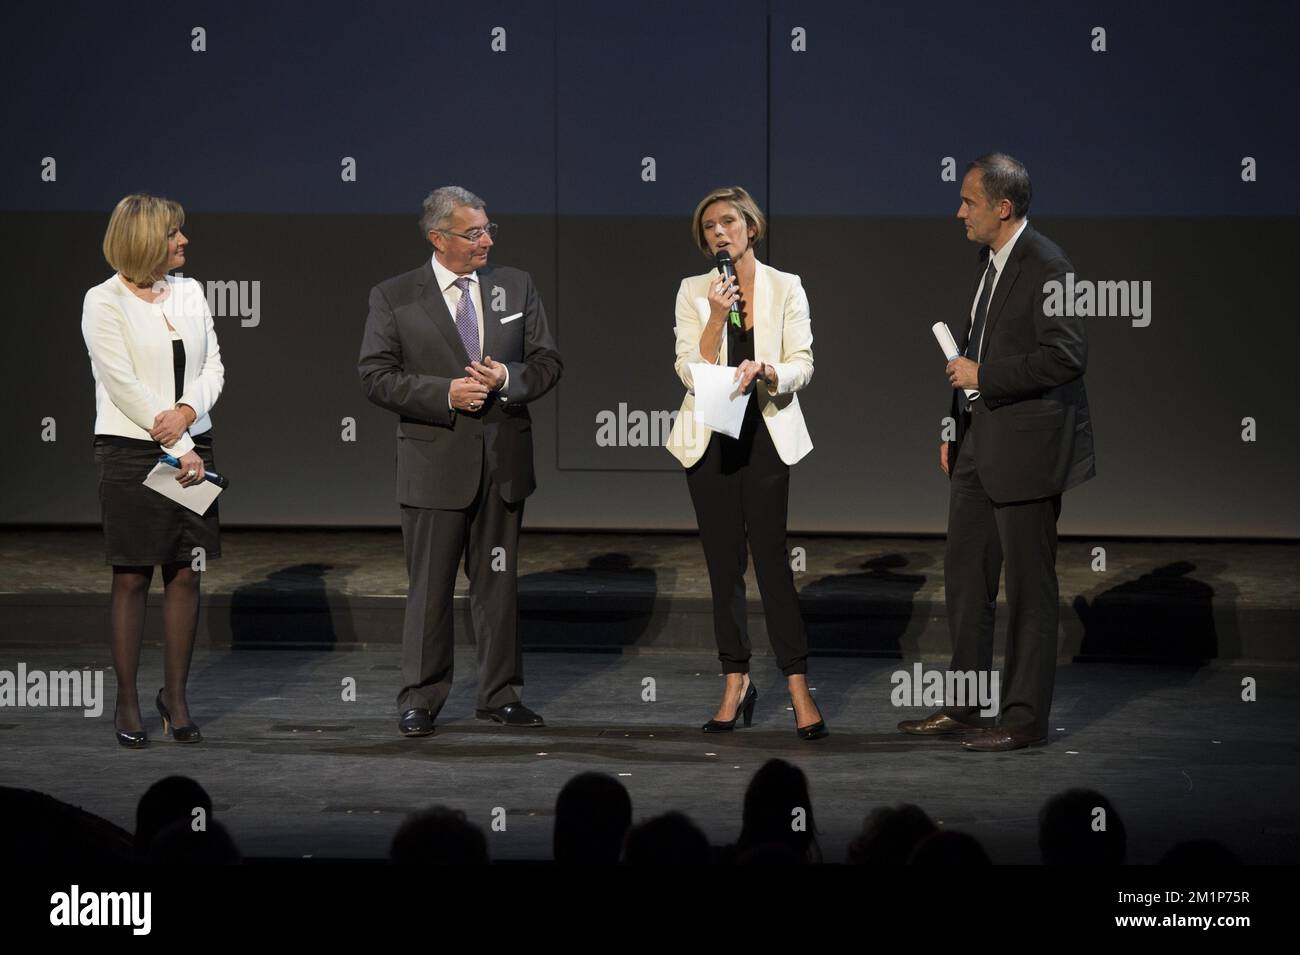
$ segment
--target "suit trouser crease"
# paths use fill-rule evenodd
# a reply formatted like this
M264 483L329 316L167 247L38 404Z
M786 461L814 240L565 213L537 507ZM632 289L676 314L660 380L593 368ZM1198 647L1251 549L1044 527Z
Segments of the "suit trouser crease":
M764 422L758 419L754 428L748 460L738 460L734 454L724 454L724 442L733 440L715 433L701 461L687 471L687 482L696 514L710 582L715 636L724 673L748 672L751 649L747 628L745 573L751 551L772 649L783 674L806 673L807 639L789 562L786 538L790 468L779 457Z
M1059 594L1055 563L1061 497L998 505L988 498L974 465L974 433L968 430L952 469L948 533L945 551L945 598L953 652L950 670L961 672L992 671L995 609L1002 569L1006 568L1007 640L1001 683L998 723L1034 735L1046 735L1056 667ZM956 718L970 718L980 708L949 701L943 712Z
M522 649L518 635L517 582L518 537L523 513L523 501L507 505L485 467L477 496L467 509L451 510L402 507L402 525L409 580L409 594L403 628L402 653L402 687L398 695L398 709L427 708L436 716L451 691L454 663L454 590L457 568L463 557L469 582L470 607L477 648L478 676L477 709L495 708L519 700L518 687L522 686Z

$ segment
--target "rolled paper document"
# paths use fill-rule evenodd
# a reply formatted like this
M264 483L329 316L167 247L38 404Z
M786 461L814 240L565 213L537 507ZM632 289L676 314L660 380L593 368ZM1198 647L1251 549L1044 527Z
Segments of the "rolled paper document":
M946 359L950 361L961 356L950 331L944 322L936 322L932 327L932 331ZM978 389L963 389L968 400L972 400L979 396Z

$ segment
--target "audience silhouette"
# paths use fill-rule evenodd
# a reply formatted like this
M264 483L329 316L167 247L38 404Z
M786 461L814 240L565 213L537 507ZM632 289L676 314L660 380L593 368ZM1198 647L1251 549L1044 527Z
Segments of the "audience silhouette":
M632 804L626 788L613 777L602 773L588 772L573 777L561 790L556 802L553 841L554 861L561 864L616 864L619 860L624 841L632 822Z
M552 846L558 864L695 865L703 864L780 865L819 863L823 857L807 778L801 769L781 759L770 759L754 774L743 797L741 835L734 845L714 848L703 831L684 813L673 810L632 825L632 801L624 785L610 775L586 771L568 780L556 799ZM238 865L244 860L227 827L213 817L213 801L201 784L186 776L170 775L151 785L138 801L134 837L104 819L35 791L0 787L0 839L22 855L52 862ZM918 805L902 804L873 809L846 848L847 862L856 865L925 867L935 872L953 866L991 865L989 853L972 834L942 829ZM1046 800L1038 816L1038 848L1044 865L1122 865L1127 857L1127 827L1114 805L1096 790L1072 787ZM490 863L486 834L460 810L437 805L409 814L392 837L388 860L395 864L482 865ZM1158 861L1163 865L1224 868L1242 865L1238 856L1221 842L1197 838L1172 845Z

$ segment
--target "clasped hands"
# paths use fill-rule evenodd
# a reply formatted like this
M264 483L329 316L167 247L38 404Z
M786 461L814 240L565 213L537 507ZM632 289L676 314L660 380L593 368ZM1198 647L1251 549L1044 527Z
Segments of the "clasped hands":
M150 433L151 438L165 447L173 446L196 419L196 412L188 405L181 406L160 412L156 415Z
M451 406L457 410L473 412L480 410L491 392L497 391L504 386L507 376L505 365L495 361L487 354L482 362L473 361L465 369L466 377L452 380L449 391Z
M751 385L755 379L761 379L767 382L770 389L775 390L778 385L778 378L776 370L772 364L747 359L741 362L737 368L733 380L740 382L740 390L742 394L748 393Z

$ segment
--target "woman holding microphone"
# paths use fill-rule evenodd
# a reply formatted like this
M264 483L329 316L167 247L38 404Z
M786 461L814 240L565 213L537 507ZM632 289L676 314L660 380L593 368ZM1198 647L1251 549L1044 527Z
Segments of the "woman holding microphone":
M216 501L202 516L141 484L164 452L180 461L179 484L197 485L214 465L209 411L221 393L225 376L210 311L199 282L166 274L185 264L184 211L176 201L133 194L121 200L112 214L102 248L114 275L85 293L81 328L90 357L96 392L95 457L108 563L112 565L111 644L117 687L114 727L118 743L132 749L147 745L136 684L148 592L155 565L161 565L164 584L164 685L154 700L166 732L177 742L198 743L202 737L190 716L185 692L197 625L200 574L192 568L195 548L202 548L206 560L221 556Z
M813 449L796 395L813 377L812 337L808 301L798 276L778 271L758 261L752 248L765 234L766 220L751 196L740 186L710 191L697 206L692 223L693 239L704 255L714 261L725 251L733 264L734 278L716 270L682 280L676 302L676 372L688 390L669 439L669 450L685 467L711 584L715 634L725 679L722 701L704 732L733 731L739 718L748 727L758 695L749 678L750 646L747 631L744 575L751 550L768 629L778 666L787 679L799 738L813 741L829 734L809 691L806 676L807 643L786 546L789 468ZM696 419L692 363L735 367L734 380L749 397L739 439L715 433Z

